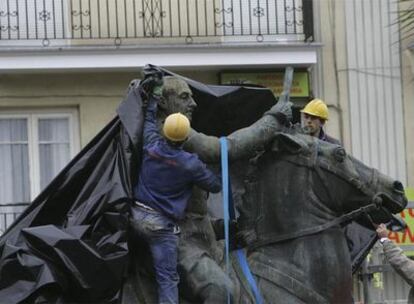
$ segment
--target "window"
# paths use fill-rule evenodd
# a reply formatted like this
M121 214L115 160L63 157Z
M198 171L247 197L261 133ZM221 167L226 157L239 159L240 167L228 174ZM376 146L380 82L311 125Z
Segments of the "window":
M79 150L77 110L67 109L69 110L50 111L4 112L0 112L0 205L24 203L32 201L50 182ZM10 212L10 208L18 212L16 207L2 207L0 215ZM4 230L6 223L6 216L0 218L0 230Z

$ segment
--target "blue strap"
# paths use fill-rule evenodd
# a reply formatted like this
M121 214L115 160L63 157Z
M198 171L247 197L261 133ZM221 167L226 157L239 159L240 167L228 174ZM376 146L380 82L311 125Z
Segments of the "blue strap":
M227 141L225 137L220 137L221 152L221 156L222 178L222 186L223 208L224 223L225 243L225 259L226 273L228 274L230 273L229 256L229 222L228 224L229 216L229 190L228 167L228 160L227 145ZM230 304L230 293L227 289L227 303Z
M253 276L250 270L247 259L245 253L243 249L238 249L237 252L236 250L239 263L244 274L249 284L255 298L256 304L262 304L264 303L259 289Z
M231 220L235 220L236 218L234 205L233 200L232 190L231 181L230 175L228 175L229 195L229 203L228 207L229 213L229 219Z
M220 138L221 152L222 180L222 188L224 222L225 242L225 253L226 271L228 275L230 273L229 256L229 218L235 219L235 215L234 210L231 189L231 185L229 181L228 162L228 155L227 140L224 136ZM242 249L238 249L237 252L238 261L254 295L256 303L258 304L262 304L264 303L257 285L248 265L245 253ZM230 295L228 290L227 302L230 303Z

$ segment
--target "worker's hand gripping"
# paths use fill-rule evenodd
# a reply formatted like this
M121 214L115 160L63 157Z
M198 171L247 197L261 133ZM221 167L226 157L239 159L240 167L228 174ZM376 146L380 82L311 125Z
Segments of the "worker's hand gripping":
M144 101L147 101L151 95L154 97L158 98L162 95L163 85L163 72L159 68L147 65L143 68L143 80L140 84L140 94Z

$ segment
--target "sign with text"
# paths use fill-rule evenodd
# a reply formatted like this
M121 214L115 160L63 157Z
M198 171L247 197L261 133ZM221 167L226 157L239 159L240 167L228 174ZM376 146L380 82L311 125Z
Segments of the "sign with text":
M414 206L411 205L414 201L414 189L406 188L406 195L409 202L409 207L413 208L407 208L400 213L400 215L405 222L406 222L408 227L402 232L390 232L388 238L403 249L408 256L414 256Z
M278 96L282 93L283 89L284 72L259 72L255 73L251 72L246 73L230 72L225 72L221 74L221 84L234 85L252 84L259 85L266 87L272 90L275 96ZM291 97L309 97L309 78L307 72L294 72L293 77L292 85L290 93Z

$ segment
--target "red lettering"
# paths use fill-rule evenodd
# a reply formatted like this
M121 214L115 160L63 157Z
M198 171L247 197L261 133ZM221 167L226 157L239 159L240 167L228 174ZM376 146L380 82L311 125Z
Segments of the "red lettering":
M414 235L412 233L410 229L410 227L407 227L404 232L403 234L402 241L403 243L406 242L407 235L409 238L410 242L414 242Z
M404 210L400 213L400 214L402 218L406 218L406 216L408 216L414 218L414 209L412 208L408 208ZM408 211L408 215L407 213Z
M389 239L392 240L397 243L400 243L399 234L395 232L390 232L388 236Z

